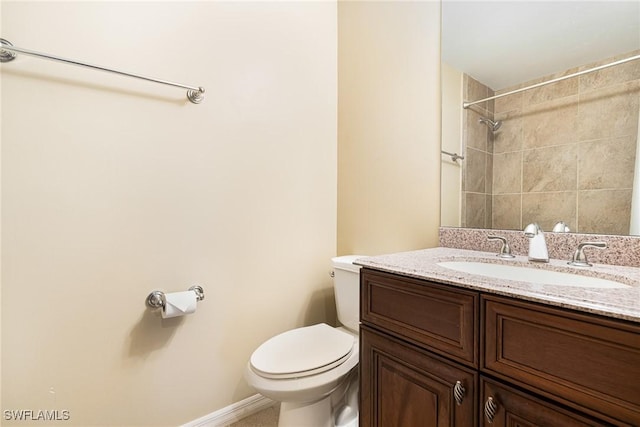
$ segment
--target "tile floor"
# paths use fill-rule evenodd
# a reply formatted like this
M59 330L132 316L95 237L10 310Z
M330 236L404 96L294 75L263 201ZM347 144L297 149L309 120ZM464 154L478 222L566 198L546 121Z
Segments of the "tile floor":
M275 405L264 410L242 420L234 423L228 427L277 427L278 421L279 409L279 405Z

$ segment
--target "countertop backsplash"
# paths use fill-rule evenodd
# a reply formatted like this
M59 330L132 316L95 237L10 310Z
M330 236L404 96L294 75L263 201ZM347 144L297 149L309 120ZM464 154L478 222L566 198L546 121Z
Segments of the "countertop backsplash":
M579 243L590 241L606 242L608 247L604 249L594 248L587 248L586 252L589 262L603 264L640 267L640 236L628 236L570 233L564 233L544 232L550 258L570 260ZM522 231L512 230L501 230L446 227L440 227L439 242L441 247L491 252L498 252L501 247L501 242L487 239L490 234L506 238L514 255L528 255L529 245L529 239L525 237Z

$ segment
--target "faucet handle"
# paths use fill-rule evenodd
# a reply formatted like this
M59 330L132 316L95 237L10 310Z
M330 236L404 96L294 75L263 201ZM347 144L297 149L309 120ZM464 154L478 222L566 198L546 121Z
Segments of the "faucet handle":
M588 262L587 256L584 251L584 248L588 247L607 248L607 242L590 242L586 241L579 244L571 259L567 264L578 267L589 267L593 265Z
M490 240L498 240L502 242L502 245L500 251L497 255L498 257L503 258L515 258L515 256L511 254L511 249L506 239L507 238L505 238L501 236L489 235L488 238Z
M566 233L570 232L570 228L563 222L565 221L559 221L559 222L555 224L552 231L555 232Z

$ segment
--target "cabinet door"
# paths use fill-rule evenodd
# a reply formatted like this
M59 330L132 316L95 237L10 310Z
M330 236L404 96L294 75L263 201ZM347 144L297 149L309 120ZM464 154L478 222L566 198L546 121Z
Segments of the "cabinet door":
M548 398L616 425L627 425L640 426L640 340L640 329L637 324L607 319L495 296L482 296L485 331L482 371L501 379L518 384Z
M407 427L411 426L432 427L470 427L476 425L477 405L476 401L477 375L475 371L459 366L440 357L369 328L362 326L360 334L361 344L361 382L360 427Z
M481 399L483 412L481 426L486 427L554 427L559 426L564 427L609 426L597 421L546 402L535 397L481 376L481 388L482 392Z

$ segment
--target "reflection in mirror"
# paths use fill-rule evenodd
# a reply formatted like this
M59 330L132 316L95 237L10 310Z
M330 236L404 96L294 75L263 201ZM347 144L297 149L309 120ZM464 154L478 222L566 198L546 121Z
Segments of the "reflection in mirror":
M640 221L640 210L632 212L632 202L640 203L640 167L636 167L640 105L640 59L577 77L463 108L462 102L481 99L640 54L640 2L453 2L445 0L443 4L442 71L442 150L463 154L465 160L454 162L442 156L442 200L441 225L501 229L522 229L527 223L536 222L548 232L561 220L574 232L606 234L640 234L640 228L633 228L634 219ZM489 11L493 16L483 17Z

